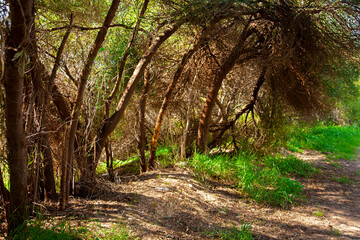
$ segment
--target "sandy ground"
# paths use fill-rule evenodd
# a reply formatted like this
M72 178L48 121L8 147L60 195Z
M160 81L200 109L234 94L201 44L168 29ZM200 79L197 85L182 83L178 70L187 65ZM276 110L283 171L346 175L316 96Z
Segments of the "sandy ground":
M60 212L52 210L51 204L44 211L59 220L66 218L75 226L85 226L101 232L112 226L126 224L133 234L140 239L217 239L218 233L235 227L239 229L244 222L251 223L254 239L360 239L360 161L339 160L337 164L330 164L322 154L312 151L306 151L298 156L320 168L320 172L313 177L305 179L298 179L304 186L305 199L290 209L275 208L258 204L242 196L239 192L223 183L208 181L200 181L189 171L183 168L166 169L152 172L137 176L129 176L118 179L118 183L100 182L91 199L72 198L68 210ZM340 183L339 178L347 176L347 183Z

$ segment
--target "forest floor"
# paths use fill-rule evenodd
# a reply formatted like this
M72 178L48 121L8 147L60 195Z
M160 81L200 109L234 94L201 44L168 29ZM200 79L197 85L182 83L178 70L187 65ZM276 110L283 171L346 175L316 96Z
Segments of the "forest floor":
M243 223L248 223L252 225L252 233L255 239L360 239L360 156L356 161L346 160L338 160L332 163L326 160L326 156L314 151L306 151L301 154L295 153L299 157L314 164L321 171L310 178L302 178L296 179L304 185L304 193L305 198L289 209L285 209L258 204L241 195L238 191L227 184L197 178L188 170L181 167L160 170L136 176L121 177L117 183L102 181L94 191L91 199L71 198L69 208L65 211L55 211L49 204L45 210L56 220L65 219L75 227L85 227L96 232L102 232L106 229L110 229L117 225L124 225L131 230L131 234L140 239L217 239L218 233L235 228L240 229Z

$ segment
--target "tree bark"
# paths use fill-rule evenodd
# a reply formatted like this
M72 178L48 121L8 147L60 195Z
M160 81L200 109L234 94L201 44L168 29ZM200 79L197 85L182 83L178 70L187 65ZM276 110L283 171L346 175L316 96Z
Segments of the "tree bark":
M203 65L205 61L197 68L197 69L196 73L192 82L191 87L189 91L187 107L186 116L186 122L185 127L183 131L183 133L181 145L181 158L184 159L186 158L186 147L187 137L190 125L190 121L192 105L194 96L193 91L194 85L196 81L198 74Z
M67 135L65 144L64 161L62 166L65 171L61 174L63 174L61 186L61 208L65 208L66 203L68 199L69 186L70 182L70 174L73 161L74 149L75 136L80 114L86 87L87 80L91 72L92 66L99 50L100 50L102 44L108 31L109 26L114 18L120 2L120 0L113 0L110 8L104 21L103 26L98 33L98 34L88 56L86 62L79 79L79 85L74 108L72 112L70 125L66 135Z
M138 63L127 85L117 106L116 110L109 118L105 119L103 124L98 131L97 135L94 140L94 144L93 148L89 151L87 159L87 165L89 169L88 175L82 176L82 182L95 182L95 172L98 161L100 159L101 153L104 147L106 139L115 129L117 125L121 119L126 108L134 92L137 85L143 74L145 69L153 56L164 41L170 37L184 22L183 20L179 20L179 21L164 30L164 31L161 35L157 37L144 54Z
M247 24L242 33L237 43L229 55L222 64L214 77L211 87L204 106L199 122L197 141L197 152L205 152L207 147L207 141L212 111L214 107L217 96L222 84L222 83L226 76L231 70L235 64L237 59L241 55L244 50L245 43L247 38L252 34L252 30L249 28L249 24Z
M33 5L33 0L10 0L10 13L11 25L10 34L6 41L6 47L5 57L6 55L5 81L6 109L5 107L6 119L6 132L8 152L8 161L10 176L10 198L11 206L8 229L10 233L23 223L27 215L27 165L26 142L24 128L24 123L22 114L24 81L24 75L26 59L26 50L29 40L29 35L31 28Z
M105 144L106 158L106 163L107 169L109 176L109 180L112 182L116 181L115 180L114 170L113 165L113 156L111 146L109 139L108 139Z
M207 28L205 28L202 34L191 49L185 54L180 62L171 82L170 82L160 109L158 115L154 130L154 132L151 143L151 147L150 154L148 162L148 170L152 170L154 168L156 153L157 145L161 129L161 126L166 113L167 108L172 97L172 94L179 79L187 62L198 49L206 42L208 35L211 31L219 19L214 19Z
M145 124L145 111L146 107L147 95L149 91L150 83L150 77L149 68L146 68L145 72L144 73L144 81L143 92L139 105L140 110L139 115L139 141L138 145L139 151L139 157L140 173L142 173L146 172L147 168L147 166L145 154L146 143Z

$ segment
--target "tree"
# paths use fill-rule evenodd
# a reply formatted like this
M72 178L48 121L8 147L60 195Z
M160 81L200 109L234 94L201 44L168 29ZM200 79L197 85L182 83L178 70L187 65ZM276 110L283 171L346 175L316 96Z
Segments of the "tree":
M115 112L108 118L104 122L100 129L99 129L94 141L95 144L88 154L87 163L89 167L88 173L84 176L82 181L88 183L84 185L93 185L90 183L95 181L95 171L107 138L114 130L121 118L135 90L137 84L140 80L142 76L145 69L149 63L151 59L163 42L167 39L183 24L184 20L182 19L172 24L164 30L162 34L156 38L144 54L138 63L126 87L118 104Z
M197 144L198 150L202 152L206 150L207 144L207 140L209 128L211 115L217 98L218 92L222 84L222 82L226 76L233 67L240 55L244 52L245 48L245 43L249 36L250 37L253 32L251 24L251 19L244 28L241 34L237 43L228 56L221 65L219 69L214 77L210 90L199 121Z
M26 143L23 116L23 102L24 74L28 56L27 51L31 30L31 26L33 14L33 0L8 1L10 2L10 19L11 23L9 35L6 40L5 65L6 63L4 78L5 76L6 110L6 130L8 154L8 162L10 174L10 209L8 219L8 228L9 232L15 230L17 226L21 225L27 215L27 164Z
M148 162L148 167L147 165L148 170L154 169L156 151L162 123L168 106L172 97L175 87L178 81L179 80L187 62L198 49L205 44L208 38L208 35L214 27L216 23L220 20L220 16L216 16L210 23L203 31L203 32L197 41L195 42L193 47L183 56L181 61L178 65L177 69L168 87L160 109L157 118L152 139L151 144L150 154Z
M86 88L86 84L89 76L96 56L99 51L107 33L109 27L111 23L115 16L120 0L113 0L110 8L105 19L102 27L99 32L87 58L86 62L78 81L79 83L76 99L75 105L72 112L71 117L71 123L69 127L68 132L66 136L64 154L64 162L62 166L62 173L61 196L61 205L64 209L68 199L69 193L69 189L71 169L73 165L74 145L76 134L77 127L81 110L83 99Z

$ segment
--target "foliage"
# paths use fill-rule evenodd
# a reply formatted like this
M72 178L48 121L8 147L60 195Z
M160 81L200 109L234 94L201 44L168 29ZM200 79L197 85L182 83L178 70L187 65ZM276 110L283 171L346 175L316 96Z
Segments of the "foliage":
M239 188L250 197L259 202L285 207L295 203L295 200L301 198L302 185L297 181L289 178L294 175L307 176L315 172L314 168L298 159L292 156L285 157L277 156L269 156L261 157L244 152L242 152L235 156L223 155L213 155L215 156L197 154L190 160L189 164L197 175L203 175L224 180L234 181Z
M334 113L332 117L333 121L342 122L356 124L360 124L360 109L359 104L360 100L359 96L360 90L359 85L360 75L359 60L351 60L351 59L344 62L334 63L326 67L323 74L322 81L323 86L327 93L331 101L340 113L337 113L337 117Z
M290 129L291 132L289 142L288 140L287 147L292 151L299 151L302 149L310 149L328 153L330 153L332 158L338 158L351 159L356 155L355 149L359 146L360 136L360 128L356 126L344 126L326 125L321 123L312 127L308 125L301 125L301 124L293 126Z

